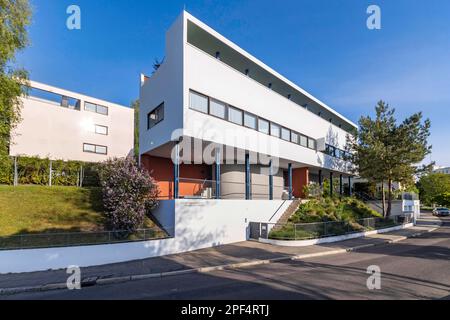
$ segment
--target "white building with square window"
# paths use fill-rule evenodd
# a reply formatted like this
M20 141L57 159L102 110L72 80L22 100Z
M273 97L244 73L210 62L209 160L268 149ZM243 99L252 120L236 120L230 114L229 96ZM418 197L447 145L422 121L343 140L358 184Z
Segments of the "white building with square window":
M90 162L100 162L113 157L124 157L132 153L134 145L134 109L54 87L31 80L27 96L22 97L21 121L12 134L12 142L10 146L10 156L37 156L43 158L49 158L53 160L72 160Z
M142 76L140 98L140 152L142 165L153 173L160 186L162 199L186 198L249 199L274 199L301 198L305 196L305 189L312 181L321 184L326 178L338 184L337 192L346 192L350 183L350 164L344 160L346 139L356 128L355 124L224 37L188 13L184 11L167 32L165 61L151 77ZM173 150L177 143L182 150L179 169L174 167ZM202 147L191 152L186 151L186 140ZM220 163L203 159L207 152L219 158ZM267 175L270 159L276 167L272 175ZM219 146L217 152L209 152L212 144Z

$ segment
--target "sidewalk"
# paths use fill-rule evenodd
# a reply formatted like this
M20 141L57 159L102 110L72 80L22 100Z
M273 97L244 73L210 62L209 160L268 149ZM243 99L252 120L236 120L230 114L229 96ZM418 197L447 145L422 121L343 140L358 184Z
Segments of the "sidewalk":
M417 226L407 229L355 239L340 242L303 247L281 247L250 241L227 245L174 255L102 266L82 268L82 283L87 286L134 280L145 278L167 276L191 272L208 272L224 268L234 268L291 259L304 259L314 256L320 256L343 253L362 248L396 242L435 230L439 225L440 220L433 217L426 217L426 219L420 220ZM61 288L65 283L68 276L64 270L28 273L0 275L0 296L2 289L18 288L17 292L47 290ZM46 287L42 287L51 284L59 284ZM3 294L15 291L7 290Z

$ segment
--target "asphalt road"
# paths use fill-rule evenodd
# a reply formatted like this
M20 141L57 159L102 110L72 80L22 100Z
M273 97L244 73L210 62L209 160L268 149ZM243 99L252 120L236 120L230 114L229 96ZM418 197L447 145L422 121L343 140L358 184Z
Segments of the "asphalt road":
M310 259L303 261L292 261L239 269L200 274L191 274L110 285L90 287L75 291L55 291L23 294L1 298L12 299L190 299L276 299L446 299L450 299L450 218L443 218L444 226L433 232L414 239L410 239L394 244L362 249L351 253ZM381 290L368 290L366 283L368 277L367 268L373 265L379 266L381 270Z

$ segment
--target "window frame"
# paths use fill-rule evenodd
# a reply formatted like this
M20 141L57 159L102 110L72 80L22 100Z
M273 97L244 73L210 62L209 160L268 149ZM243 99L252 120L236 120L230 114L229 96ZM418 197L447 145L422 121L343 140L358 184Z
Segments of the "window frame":
M244 126L244 111L240 109L230 105L228 105L228 116L227 118L228 122L241 126ZM237 111L241 113L240 120L241 118L241 122L239 123L237 123L233 121L232 122L230 118L231 112L231 110Z
M291 130L282 126L281 125L280 134L280 138L285 141L291 142ZM284 139L283 136L283 130L287 131L289 135L288 139Z
M102 105L87 101L84 101L84 111L91 112L106 116L109 116L109 107L107 106ZM86 107L87 104L94 106L95 106L95 111L91 110L88 110ZM107 113L102 113L98 111L98 107L100 107L105 108L106 112Z
M244 111L243 118L243 125L244 127L258 131L259 127L259 120L258 116L252 113ZM255 127L247 126L245 122L246 116L247 115L254 118L255 120Z
M271 135L270 132L270 121L260 117L258 117L257 122L257 127L258 127L257 131L260 133L264 134ZM260 121L267 123L267 132L265 132L261 131Z
M194 90L190 89L189 92L189 109L192 110L196 111L201 113L210 115L210 100L211 98L209 96ZM192 105L191 101L192 101L191 97L191 93L206 98L207 102L207 109L205 113L204 111L197 109L193 108Z
M165 116L165 102L162 102L155 108L147 114L147 131L153 128L158 124L164 120ZM158 111L158 110L162 109L162 118L159 119L151 125L150 121L150 117L153 113Z
M228 104L220 100L213 98L209 97L208 100L208 115L210 115L216 118L227 121L228 117ZM212 102L216 102L218 104L223 104L224 108L224 118L221 117L211 113L211 108ZM200 111L198 112L202 112L202 113L204 112Z
M278 123L270 122L270 135L274 137L281 138L281 130L282 126L277 124ZM273 132L273 128L271 127L278 127L278 135L274 135Z
M103 145L99 145L90 143L83 143L83 151L84 153L88 153L100 155L108 155L108 147ZM105 148L105 153L103 153L97 152L97 148ZM94 147L94 151L90 151L85 149L86 146L90 146Z
M109 134L109 130L108 126L101 125L95 124L94 125L94 133L96 134L108 136ZM106 129L106 133L103 133L97 132L97 127L105 128Z

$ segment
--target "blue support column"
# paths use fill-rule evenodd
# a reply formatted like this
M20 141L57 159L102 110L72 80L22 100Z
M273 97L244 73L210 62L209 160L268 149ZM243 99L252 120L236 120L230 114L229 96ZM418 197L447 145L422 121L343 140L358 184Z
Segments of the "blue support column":
M273 200L273 164L271 159L269 166L269 199L272 200Z
M332 198L334 189L333 186L333 172L330 172L330 195Z
M220 147L217 147L216 152L216 199L221 199L221 152Z
M180 166L179 149L179 145L177 142L175 145L175 154L174 173L174 198L177 199L179 198L179 182Z
M251 198L251 180L250 161L250 156L251 155L247 154L245 156L245 168L246 172L245 177L245 184L246 196L246 200L250 200Z
M343 189L343 176L344 175L340 174L340 196L342 197L344 192Z
M292 186L293 176L292 165L290 162L288 165L288 170L289 194L289 200L292 200L293 196L293 190Z

